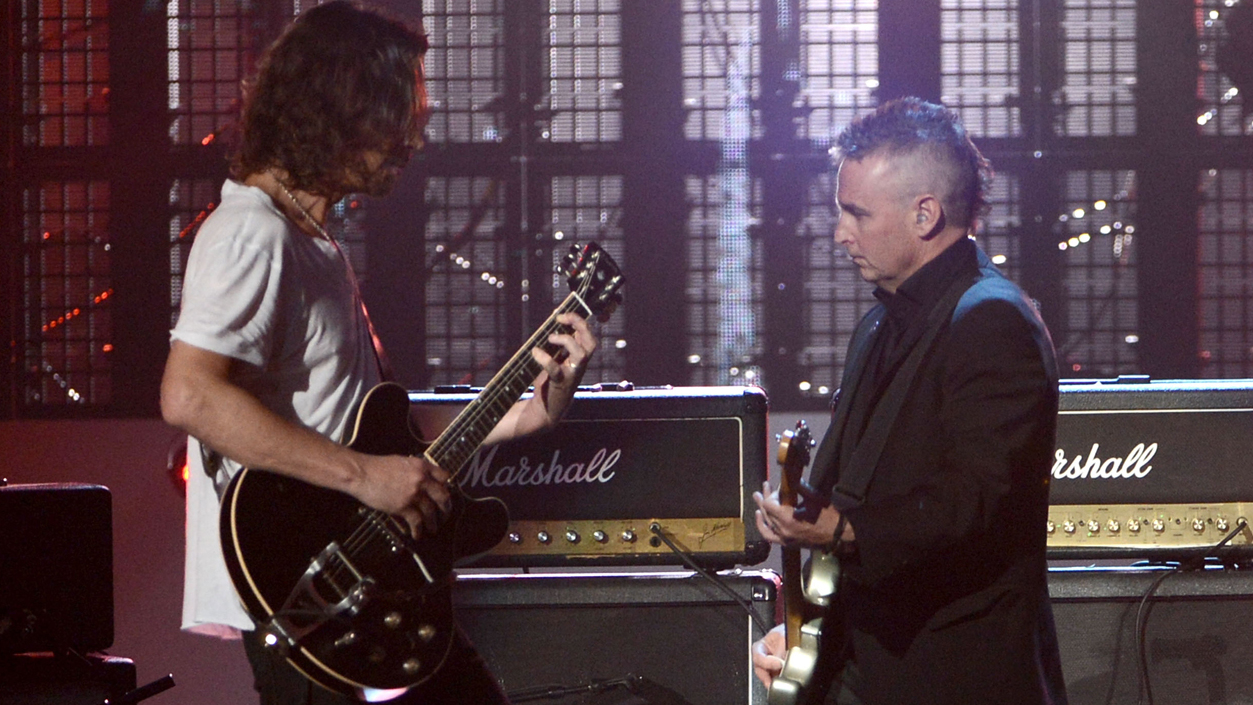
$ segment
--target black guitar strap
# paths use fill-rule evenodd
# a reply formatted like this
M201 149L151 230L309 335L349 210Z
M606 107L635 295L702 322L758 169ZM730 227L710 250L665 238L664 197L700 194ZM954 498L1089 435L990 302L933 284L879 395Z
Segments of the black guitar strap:
M839 481L829 495L832 503L837 509L843 510L862 503L890 431L923 360L929 353L936 338L946 322L952 315L961 297L975 283L973 278L960 278L952 283L928 316L926 329L896 373L884 394L874 409L865 434L855 450L848 464L839 474ZM818 490L826 495L829 487L822 487Z
M840 441L843 435L843 427L847 423L852 399L856 396L857 388L863 377L869 356L870 342L881 327L887 310L880 304L873 309L855 331L849 346L851 354L834 399L831 426L816 450L808 483L802 482L798 490L801 502L798 516L808 521L816 521L821 508L827 504L833 482L832 478L837 465Z

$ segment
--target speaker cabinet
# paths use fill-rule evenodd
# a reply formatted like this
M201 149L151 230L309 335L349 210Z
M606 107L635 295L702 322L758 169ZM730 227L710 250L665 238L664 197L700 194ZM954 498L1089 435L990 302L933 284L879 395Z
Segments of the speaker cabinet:
M1145 650L1154 702L1175 705L1207 705L1253 703L1253 571L1222 569L1176 573L1164 579L1146 606ZM1052 569L1049 584L1070 705L1101 705L1140 702L1140 658L1136 623L1142 597L1163 571L1154 569Z
M31 484L0 487L0 654L74 649L81 652L106 649L113 643L113 610L111 496L106 487L80 484Z
M460 622L516 704L533 700L555 705L580 703L678 705L730 705L765 702L765 691L752 675L748 646L762 634L748 613L749 607L767 627L773 626L778 587L773 572L748 572L721 577L740 602L703 577L689 572L665 573L474 575L459 577L454 596Z

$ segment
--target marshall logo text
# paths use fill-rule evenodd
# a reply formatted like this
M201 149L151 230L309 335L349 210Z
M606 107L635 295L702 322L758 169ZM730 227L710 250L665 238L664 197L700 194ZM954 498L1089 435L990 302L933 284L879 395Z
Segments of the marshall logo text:
M1123 457L1114 456L1103 459L1098 456L1099 444L1094 442L1086 459L1080 454L1071 459L1067 458L1063 449L1055 450L1055 460L1052 470L1052 476L1057 479L1070 479L1143 478L1151 472L1152 467L1149 463L1158 450L1158 443L1137 444Z
M494 446L486 453L480 452L475 454L466 468L461 483L463 487L504 487L588 483L608 483L617 473L611 470L621 458L621 448L610 451L606 448L599 448L587 463L574 462L563 465L560 461L560 450L553 450L549 461L532 464L530 457L524 456L518 457L516 465L505 465L495 468L490 467L500 446Z

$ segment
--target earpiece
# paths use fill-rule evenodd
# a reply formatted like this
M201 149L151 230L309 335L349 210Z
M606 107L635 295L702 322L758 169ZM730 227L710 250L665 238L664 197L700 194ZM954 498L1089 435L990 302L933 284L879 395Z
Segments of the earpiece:
M927 219L926 215L922 213L921 213L917 215L917 223L920 224L924 223Z

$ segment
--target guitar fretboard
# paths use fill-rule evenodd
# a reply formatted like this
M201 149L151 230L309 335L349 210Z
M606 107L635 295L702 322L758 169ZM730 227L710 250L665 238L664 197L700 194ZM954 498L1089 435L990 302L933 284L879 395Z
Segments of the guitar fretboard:
M550 334L570 331L569 327L557 322L556 317L564 313L573 312L585 317L590 312L577 293L571 293L546 321L510 359L475 398L430 445L425 453L428 459L446 470L454 477L482 443L485 438L514 403L518 401L542 368L530 353L531 349L538 347L555 357L564 349L547 341Z

